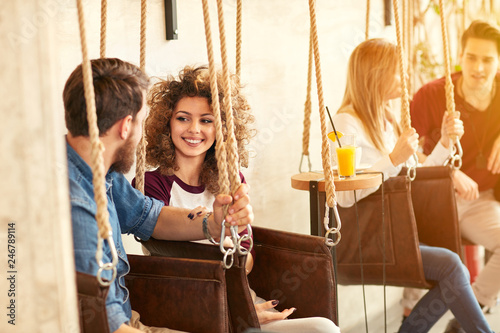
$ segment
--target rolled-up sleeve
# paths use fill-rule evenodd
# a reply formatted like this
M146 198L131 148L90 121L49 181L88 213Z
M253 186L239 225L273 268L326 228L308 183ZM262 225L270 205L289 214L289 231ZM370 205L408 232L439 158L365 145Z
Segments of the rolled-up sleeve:
M132 234L143 240L148 240L152 234L156 225L161 210L164 205L162 201L151 198L144 195L139 191L133 188L123 175L118 173L113 173L113 185L112 190L113 198L120 223L122 233Z

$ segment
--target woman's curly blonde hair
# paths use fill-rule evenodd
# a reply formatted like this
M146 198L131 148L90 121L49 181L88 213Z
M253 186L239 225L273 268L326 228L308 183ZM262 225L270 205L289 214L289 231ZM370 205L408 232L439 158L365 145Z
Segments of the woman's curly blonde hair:
M146 165L151 168L157 168L161 174L171 175L179 168L176 164L175 157L175 147L171 139L170 126L173 111L180 100L185 97L206 97L211 108L212 99L208 68L204 66L198 67L186 66L179 74L178 79L171 75L166 80L162 80L153 85L148 95L148 104L150 108L150 113L145 124L145 134L147 142L146 153ZM240 93L241 87L236 76L231 75L231 92L233 112L235 127L235 134L237 142L240 166L248 167L249 153L246 147L250 140L255 134L255 130L249 126L255 119L251 113L249 104L244 96ZM218 170L215 152L215 144L207 151L200 176L200 180L211 193L218 193L219 189L218 182ZM223 101L222 72L217 72L217 78L219 101ZM221 112L224 140L227 136L226 119L224 107L221 103Z

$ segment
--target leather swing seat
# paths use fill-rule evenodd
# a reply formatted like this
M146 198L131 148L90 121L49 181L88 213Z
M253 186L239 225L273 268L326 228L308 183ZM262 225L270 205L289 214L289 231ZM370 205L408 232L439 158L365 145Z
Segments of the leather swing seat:
M261 297L267 300L276 299L280 301L277 310L296 306L299 310L292 314L290 318L318 316L328 318L337 323L336 294L333 265L330 249L325 245L323 237L305 235L257 227L253 227L254 243L256 258L252 272L247 276L245 270L246 256L236 256L233 266L229 269L224 269L221 261L223 256L217 246L190 242L151 240L142 243L151 252L151 256L129 255L130 272L126 277L126 285L129 290L132 309L140 313L142 323L149 326L165 327L191 332L243 332L250 328L260 328L248 285ZM100 312L90 312L96 306L88 300L88 291L80 280L78 284L82 332L108 332L107 322L104 318L106 293L93 276L86 276L93 289L94 303L101 305ZM84 274L78 273L79 278Z
M461 255L461 240L456 207L455 192L449 167L441 166L437 167L417 167L416 178L411 183L404 169L401 175L389 179L384 182L384 221L382 217L382 189L380 188L374 193L361 200L354 206L347 208L339 208L339 213L342 219L342 240L337 246L337 277L339 283L347 285L358 284L389 285L422 288L431 288L431 283L425 280L419 247L419 243L446 248ZM360 248L362 256L360 260Z

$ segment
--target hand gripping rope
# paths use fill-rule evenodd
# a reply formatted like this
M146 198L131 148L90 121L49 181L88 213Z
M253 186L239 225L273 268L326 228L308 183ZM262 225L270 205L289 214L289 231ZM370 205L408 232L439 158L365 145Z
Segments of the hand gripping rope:
M220 193L235 193L241 183L239 176L239 162L237 150L237 146L231 98L231 87L230 76L227 58L226 41L222 0L217 0L218 17L222 66L222 76L224 95L222 103L224 108L226 117L227 137L225 141L222 129L221 106L218 96L219 96L218 80L215 68L210 23L209 9L207 0L202 0L204 19L210 80L212 100L212 107L215 119L216 135L216 155L219 172L219 181ZM223 245L223 241L225 236L226 221L222 222L220 249L224 255L223 264L227 270L231 267L234 261L233 253L245 254L252 249L253 243L252 241L249 250L242 248L241 242L250 238L252 234L251 226L247 224L248 235L244 237L240 238L238 234L238 226L230 226L231 238L233 242L233 248L226 249ZM224 209L224 215L227 215L227 205Z
M451 76L449 48L447 29L446 16L444 12L444 7L443 0L439 0L439 9L441 22L443 45L444 62L445 70L445 79L446 101L447 111L452 114L456 113L455 107L454 94L454 86L452 82ZM453 138L454 144L451 154L449 162L452 167L456 170L460 169L462 165L462 161L463 151L459 138Z

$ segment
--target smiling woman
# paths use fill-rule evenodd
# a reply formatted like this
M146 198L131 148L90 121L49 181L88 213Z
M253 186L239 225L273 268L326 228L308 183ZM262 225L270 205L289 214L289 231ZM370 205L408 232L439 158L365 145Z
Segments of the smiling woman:
M205 158L207 151L211 148L215 141L215 132L214 117L208 103L208 99L204 97L183 97L177 104L174 110L172 118L170 122L170 129L172 141L176 149L176 162L179 167L178 173L182 170L181 164L194 164L201 165ZM199 178L187 181L194 185L199 185Z
M201 160L204 166L199 165L198 175L194 175L193 183L191 179L183 179L190 185L204 184L209 192L218 193L217 174L217 165L215 157L215 132L214 119L211 107L212 102L208 67L192 67L186 66L179 74L177 78L171 76L155 84L150 91L148 101L150 108L150 114L146 121L146 137L148 144L146 150L146 163L149 168L157 168L156 172L166 176L171 176L183 169L181 164L187 161ZM232 103L235 126L235 134L238 147L239 165L243 167L248 166L248 151L246 147L255 132L249 125L254 122L254 117L250 111L250 107L245 97L240 94L240 87L235 76L232 76ZM222 105L223 132L225 137L227 131L225 124L225 111ZM223 81L219 72L217 81L219 93L223 91L221 84ZM190 155L193 159L186 160ZM190 163L190 170L194 164Z

